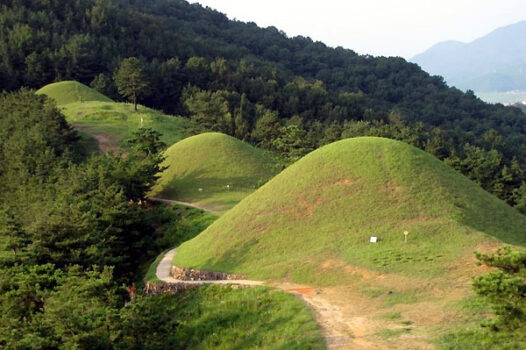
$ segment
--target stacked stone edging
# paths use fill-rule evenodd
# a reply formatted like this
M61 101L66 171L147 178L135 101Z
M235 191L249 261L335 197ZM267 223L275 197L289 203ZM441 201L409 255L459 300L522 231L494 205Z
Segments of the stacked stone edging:
M227 280L241 280L245 279L245 276L225 273L223 272L206 271L191 269L181 268L176 266L172 266L170 271L170 275L174 278L178 280L185 281L204 281Z
M174 283L169 283L163 282L159 283L153 282L145 282L143 294L151 296L153 295L170 294L175 294L180 293L185 291L199 288L203 286L217 286L221 288L239 289L240 288L248 288L252 287L248 285L226 284L218 284L196 283L186 283L182 282Z
M170 294L174 294L182 292L188 290L199 288L201 284L176 283L166 283L164 282L160 283L150 282L146 282L144 288L144 295L151 295Z

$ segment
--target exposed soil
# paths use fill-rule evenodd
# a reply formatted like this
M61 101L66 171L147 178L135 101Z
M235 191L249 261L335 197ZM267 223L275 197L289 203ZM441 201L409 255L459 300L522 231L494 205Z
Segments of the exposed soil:
M117 142L119 141L119 137L113 135L102 133L94 133L92 127L80 124L73 124L73 127L77 130L85 132L91 136L97 141L99 148L102 153L106 153L110 152L116 154L120 153L124 150L117 146Z
M209 206L205 207L195 203L191 203L179 201L171 200L156 198L149 198L150 201L155 202L162 203L170 206L177 205L181 205L205 211L211 213L215 213L220 210L214 210L217 209Z
M434 349L433 338L465 317L453 305L468 295L471 289L471 276L486 272L483 267L479 267L474 264L471 251L451 267L447 275L437 279L420 279L393 274L383 274L364 268L353 266L337 260L328 260L321 265L321 269L329 269L339 268L351 275L356 282L351 285L324 287L287 283L269 283L265 284L292 294L304 300L313 310L326 340L328 349L425 349ZM169 275L175 248L167 253L157 268L157 275L159 279L169 283L239 284L241 286L263 285L261 281L240 280L208 281L184 281L176 280ZM400 295L416 291L419 296L413 300L395 302ZM491 250L493 246L476 247L483 251ZM367 288L375 290L375 294L364 292Z
M92 134L91 136L96 139L99 145L100 150L104 153L108 153L108 152L116 154L120 152L122 150L114 143L116 142L112 141L112 137L106 134L99 133L97 134Z

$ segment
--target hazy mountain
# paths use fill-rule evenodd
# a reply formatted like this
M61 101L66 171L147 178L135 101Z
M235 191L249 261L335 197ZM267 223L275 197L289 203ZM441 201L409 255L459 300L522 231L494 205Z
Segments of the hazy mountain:
M429 73L436 75L442 75L448 83L462 89L470 89L476 91L506 91L526 89L526 21L522 21L515 24L499 28L485 36L468 43L463 43L456 41L447 41L438 43L426 51L412 58L411 61L418 64Z

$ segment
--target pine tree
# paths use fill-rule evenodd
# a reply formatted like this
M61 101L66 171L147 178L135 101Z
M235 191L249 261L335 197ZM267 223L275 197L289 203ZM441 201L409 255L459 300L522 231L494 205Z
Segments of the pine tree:
M134 110L137 111L137 101L138 97L145 94L149 88L149 83L142 64L138 58L132 57L123 60L121 63L118 70L114 73L114 78L119 94L129 99L134 105Z

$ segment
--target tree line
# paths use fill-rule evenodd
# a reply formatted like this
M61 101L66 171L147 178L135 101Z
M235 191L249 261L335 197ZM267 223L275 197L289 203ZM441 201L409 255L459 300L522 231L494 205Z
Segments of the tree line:
M275 28L258 28L255 24L229 20L222 14L182 0L79 0L66 2L55 0L8 0L0 8L0 89L15 90L22 86L37 88L54 81L72 79L88 84L112 98L120 98L115 74L127 59L134 57L140 62L149 87L137 98L148 106L187 116L200 123L203 129L222 131L279 153L288 162L329 141L348 136L377 135L399 139L430 151L497 196L524 211L526 154L526 115L517 109L483 103L470 92L464 93L454 88L448 88L442 78L429 76L416 65L399 58L372 57L341 48L331 48L305 37L290 38Z
M158 349L164 347L183 348L186 340L176 335L177 323L173 318L174 298L148 298L133 294L139 267L173 242L178 233L170 231L170 238L162 235L162 226L174 218L166 209L148 206L143 199L155 181L160 170L162 144L157 133L149 129L139 129L130 140L130 149L127 155L88 155L79 142L79 137L52 102L27 90L0 95L0 214L0 349Z

